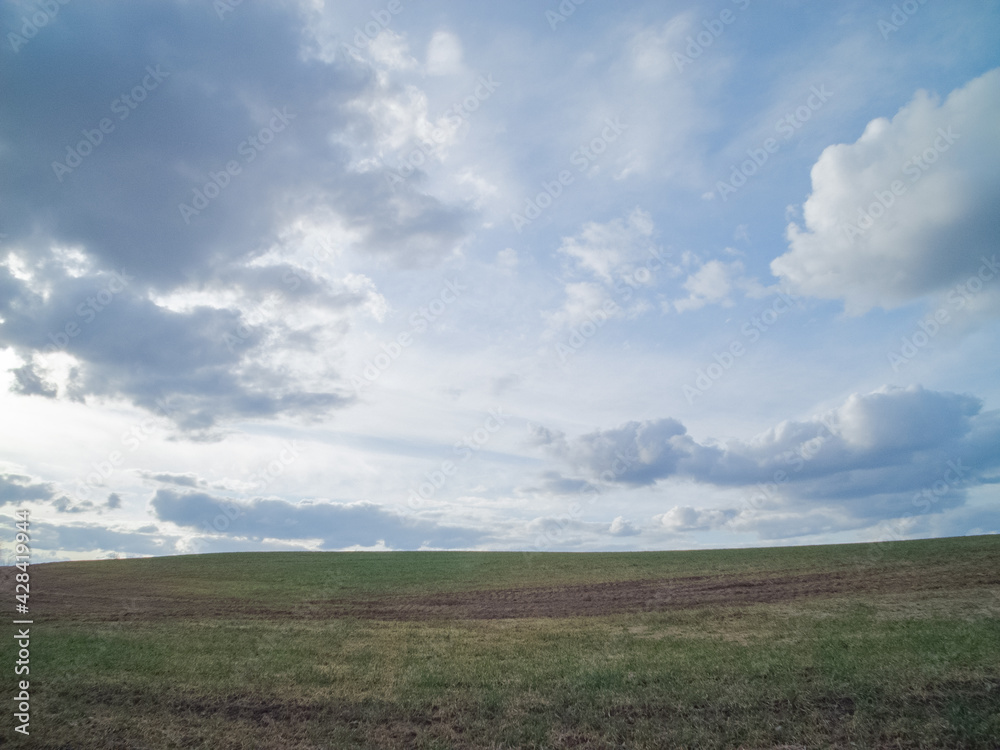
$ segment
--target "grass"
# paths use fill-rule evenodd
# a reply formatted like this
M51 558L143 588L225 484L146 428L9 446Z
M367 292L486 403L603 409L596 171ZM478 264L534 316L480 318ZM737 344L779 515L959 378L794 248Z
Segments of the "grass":
M977 537L884 544L697 552L586 554L451 553L253 553L35 566L32 588L86 593L99 585L120 608L70 609L42 593L32 632L32 737L23 744L5 716L0 742L43 748L979 748L1000 748L1000 601L996 590L1000 537ZM320 598L361 599L460 591L699 576L769 578L798 572L856 575L857 591L807 596L766 604L697 607L585 617L472 620L367 620L349 616L298 618L293 613ZM168 608L142 609L152 595L165 602L238 602L209 616L173 616ZM871 593L863 584L869 575L904 571L923 587ZM9 637L0 641L0 664L14 663ZM274 617L274 605L293 615Z

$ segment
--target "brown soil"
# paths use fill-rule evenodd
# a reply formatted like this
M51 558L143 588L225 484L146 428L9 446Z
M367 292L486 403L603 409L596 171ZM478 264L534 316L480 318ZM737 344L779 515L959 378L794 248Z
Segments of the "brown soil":
M545 618L557 618L685 609L713 606L736 606L777 603L795 599L843 594L883 593L1000 584L1000 578L993 576L991 580L967 579L957 586L955 580L937 581L929 577L897 575L861 577L847 574L812 573L759 579L729 576L639 580L553 587L474 591L365 600L333 601L328 603L344 609L344 614L367 619L391 620Z
M826 575L811 574L761 580L697 576L677 579L627 581L553 587L476 591L364 601L346 603L351 615L371 619L399 620L436 619L492 619L537 617L554 618L603 615L626 612L654 611L714 605L739 605L775 602L806 596L838 592L848 587Z
M149 582L116 581L114 589L96 579L50 574L43 566L32 570L32 613L47 620L91 620L124 622L156 619L253 618L310 620L349 617L384 620L485 620L523 618L556 618L684 609L713 606L739 606L776 603L812 597L882 594L911 591L937 591L1000 585L1000 576L986 572L958 577L934 571L880 570L861 575L854 573L811 573L764 578L727 575L627 581L546 587L532 587L366 598L336 598L289 603L276 607L260 602L220 598L151 586Z

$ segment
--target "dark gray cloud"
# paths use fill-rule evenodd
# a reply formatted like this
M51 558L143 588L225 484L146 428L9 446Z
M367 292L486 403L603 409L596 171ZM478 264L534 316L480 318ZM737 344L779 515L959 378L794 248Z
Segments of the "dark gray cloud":
M76 278L63 273L48 277L51 290L48 300L22 286L18 295L0 299L0 345L10 346L27 357L36 350L65 351L82 363L71 374L67 395L80 400L92 396L124 397L149 410L163 412L162 402L170 401L169 416L186 429L209 429L219 419L241 416L270 416L280 413L311 415L351 402L351 397L338 391L312 392L297 389L295 379L287 378L279 384L267 368L248 366L245 361L252 350L265 344L262 332L250 330L240 348L228 346L226 337L240 331L240 311L197 306L188 313L173 312L129 292L127 277L102 273ZM8 271L0 267L0 284L12 279Z
M419 264L421 252L445 253L448 238L460 237L464 211L445 207L403 185L392 191L382 172L357 173L347 169L348 151L331 136L372 127L366 117L348 107L350 101L376 86L372 69L352 59L322 62L301 54L305 19L295 4L247 5L221 23L210 6L143 0L94 11L84 4L63 6L56 23L16 53L4 44L0 82L9 108L20 115L0 122L0 137L6 145L0 189L5 199L0 216L12 243L35 235L40 220L48 239L82 245L107 268L128 267L146 284L168 288L205 274L207 258L216 261L248 259L286 213L318 206L336 212L367 234L371 251L397 254ZM257 154L196 219L186 225L177 207L231 160L245 161L238 147L273 121L275 108L292 119L270 142L244 149ZM105 117L115 126L73 172L59 180L51 166ZM145 84L148 91L123 118L122 96ZM6 4L0 13L4 27L18 25L20 9Z
M29 501L40 501L49 502L59 495L51 483L36 482L29 476L5 473L0 475L0 505L14 504Z
M415 549L423 546L457 548L477 546L485 541L486 534L473 529L435 524L412 517L405 517L370 502L341 504L322 501L293 503L282 500L257 498L247 502L237 502L200 492L183 493L162 489L157 491L151 502L152 509L157 518L185 527L257 541L265 539L299 540L320 538L325 549L337 549L355 545L373 546L382 541L392 549Z
M81 513L94 510L96 506L91 500L75 500L65 496L60 496L52 502L53 507L60 513L68 513L72 514Z
M141 472L143 478L162 483L194 488L205 485L205 482L194 475L186 474L157 473L145 472Z
M10 371L14 376L15 380L11 387L12 391L25 395L38 395L48 398L54 398L57 394L57 390L54 385L46 381L34 363L30 362L19 368L15 368Z
M403 266L427 265L448 254L467 231L468 209L444 204L419 192L417 179L392 187L379 167L363 173L351 168L347 141L370 139L371 115L350 103L380 86L368 64L344 57L327 63L301 53L305 18L298 4L243 5L222 23L210 5L139 0L105 7L98 13L85 4L61 5L57 19L15 52L8 43L0 47L0 81L5 111L18 116L0 118L0 224L5 236L0 263L8 250L29 268L31 278L16 277L0 264L0 346L12 346L27 364L15 371L15 389L24 394L55 395L32 363L32 355L68 337L64 348L80 362L65 396L83 400L91 396L122 397L154 411L157 400L173 397L175 422L189 430L205 429L226 418L316 415L351 402L336 385L338 373L327 372L328 388L306 387L259 363L275 350L318 350L318 333L346 332L348 323L326 320L313 331L292 331L280 322L251 326L238 309L222 306L167 309L153 296L182 291L222 290L253 302L274 294L286 301L346 313L370 300L371 290L348 289L297 268L281 258L262 267L248 264L282 243L281 231L300 216L324 215L354 234L360 252L384 256ZM22 11L15 3L0 5L0 27L20 28ZM115 272L129 278L126 288L107 293ZM234 331L243 331L235 348L224 343ZM210 196L204 204L195 201L196 189ZM182 202L198 212L183 214Z

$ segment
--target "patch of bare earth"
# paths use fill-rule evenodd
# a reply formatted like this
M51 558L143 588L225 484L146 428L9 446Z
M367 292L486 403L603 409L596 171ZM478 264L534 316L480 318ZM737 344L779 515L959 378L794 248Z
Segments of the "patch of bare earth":
M44 568L36 568L32 578L32 610L50 619L114 621L203 618L327 619L341 617L386 620L489 620L523 618L557 618L675 610L714 606L738 606L779 603L810 598L848 595L895 594L914 591L949 592L958 589L1000 586L1000 575L992 572L901 569L811 573L765 577L725 575L620 581L543 587L526 587L412 595L392 595L368 598L336 598L271 605L267 603L191 594L174 589L158 588L148 580L134 583L119 578L114 584L72 575L54 575Z
M457 619L558 618L721 606L738 606L775 603L804 598L850 594L872 594L907 591L963 588L973 586L1000 584L999 576L966 577L958 580L906 573L860 576L856 574L811 573L758 579L730 576L640 580L549 587L441 593L431 595L328 602L350 616L368 619L399 620Z

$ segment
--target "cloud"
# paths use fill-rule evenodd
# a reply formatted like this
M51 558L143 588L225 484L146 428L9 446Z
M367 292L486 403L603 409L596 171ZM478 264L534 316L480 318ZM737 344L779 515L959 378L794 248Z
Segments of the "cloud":
M64 388L68 396L81 401L89 396L120 397L153 411L164 411L158 404L170 401L170 416L185 429L211 428L217 420L243 416L267 417L282 413L307 415L350 403L351 397L336 388L314 391L290 374L278 385L273 370L261 362L251 365L247 357L269 347L267 329L246 327L239 311L198 305L183 313L165 308L113 282L116 275L97 272L77 277L51 269L41 263L49 298L31 290L27 282L18 286L16 295L0 299L0 345L11 346L26 359L37 354L68 354L76 364L67 374ZM13 278L7 269L0 267L0 283Z
M15 380L11 387L11 390L22 395L38 395L48 398L54 398L58 394L55 386L44 379L44 374L40 373L37 367L32 361L20 367L9 370L14 375Z
M744 270L743 263L736 261L728 264L717 260L712 260L705 264L695 273L689 276L683 286L690 294L688 298L680 300L674 302L675 309L679 312L699 309L708 304L721 304L725 306L730 306L734 303L728 298L733 288L732 276L740 273Z
M193 488L203 486L207 483L192 474L181 474L161 473L141 472L143 478L152 480L157 482Z
M609 538L626 538L642 535L642 530L630 521L621 516L615 517L610 524L605 521L587 521L567 516L545 516L535 518L526 524L524 531L526 537L533 540L533 546L537 549L598 549L606 547Z
M552 432L544 443L550 453L604 485L649 486L674 477L722 487L741 488L775 506L786 505L802 510L830 503L855 517L891 517L913 507L915 496L924 493L916 505L937 510L961 505L969 488L994 482L1000 467L1000 412L982 410L982 401L970 396L926 390L918 386L900 388L888 386L866 395L854 394L835 410L805 421L785 421L749 440L729 440L724 443L695 441L681 423L671 418L634 422L568 439ZM675 509L659 517L659 523L677 528L711 526L720 518L706 519L689 509Z
M440 525L416 518L403 516L370 502L338 503L323 501L305 501L294 503L282 500L257 498L247 502L237 502L203 493L183 493L162 489L157 491L151 502L152 509L157 518L185 527L259 541L266 539L293 540L321 539L323 549L341 549L355 545L371 546L383 541L392 549L417 549L423 547L469 548L482 543L486 537L483 532L461 527ZM223 522L215 523L221 510Z
M35 500L40 501L52 501L58 494L51 483L33 482L31 477L25 475L4 473L0 475L0 506Z
M609 533L613 536L633 536L638 535L642 532L633 523L621 516L617 516L612 522L609 528Z
M96 551L132 555L159 555L176 554L179 536L159 533L154 529L152 533L126 530L114 530L98 524L55 525L42 522L33 521L32 525L34 546L40 549L56 551L92 552Z
M694 273L688 276L682 287L689 292L689 297L674 301L674 308L679 312L697 310L709 304L719 304L725 307L733 306L731 295L734 290L743 290L747 297L758 298L765 296L769 291L755 279L745 276L745 267L742 261L725 262L717 260L712 260L705 263Z
M607 223L587 222L579 235L563 238L558 251L574 261L577 266L605 283L610 284L624 277L638 265L653 259L656 248L652 241L654 234L654 224L648 212L636 207L625 219L615 219Z
M236 418L315 417L353 402L332 363L355 314L375 314L380 298L370 280L342 271L305 272L295 259L302 245L296 226L337 227L337 250L382 259L397 267L432 266L457 250L474 213L465 203L448 204L421 191L419 179L391 186L389 168L371 161L361 168L354 157L376 147L386 121L382 114L409 91L393 79L405 65L405 39L389 30L378 36L365 59L311 55L306 25L313 17L299 3L242 7L221 25L202 5L142 0L92 13L86 5L61 6L58 24L74 34L39 33L18 57L6 45L0 53L0 88L6 92L5 106L19 115L0 122L0 223L5 233L0 253L0 347L15 348L23 363L13 370L15 392L53 397L122 399L156 412L157 401L173 399L172 417L182 428L196 432ZM48 383L42 369L54 366L44 355L56 337L72 361ZM260 322L252 322L251 311L271 296L279 301ZM0 6L2 25L19 28L16 5ZM121 94L143 88L142 100L125 106ZM98 42L109 37L128 41L114 46ZM115 273L129 282L109 287ZM59 61L51 65L30 64L30 59Z
M571 261L573 274L590 276L595 281L573 281L566 284L567 301L561 310L549 316L556 324L579 324L609 299L611 291L623 301L630 300L645 288L656 286L659 281L681 275L690 267L697 265L697 269L688 275L683 285L689 297L672 302L674 309L679 312L698 310L709 304L732 305L731 293L741 289L748 297L763 297L769 292L756 279L746 276L744 263L739 260L728 262L713 260L703 263L693 253L685 252L679 264L668 263L669 253L665 253L654 243L655 227L650 214L640 208L634 208L625 219L614 219L605 223L587 222L578 235L562 238L558 252ZM648 307L639 303L631 310L636 313ZM731 248L725 248L728 253L736 254Z
M675 506L665 513L654 516L652 520L657 524L673 532L705 531L721 528L737 514L734 510L696 509L690 506Z
M565 284L565 299L562 307L555 311L544 313L550 334L568 328L576 327L588 320L601 325L609 319L620 318L623 314L621 307L615 302L604 287L595 283L583 281Z
M842 299L849 314L860 314L877 305L889 309L946 289L975 273L985 257L994 257L1000 225L996 208L1000 203L1000 146L994 125L1000 118L1000 69L992 70L951 93L944 102L922 90L890 120L882 118L871 121L855 144L836 144L825 149L812 169L812 192L803 207L804 225L788 224L789 251L772 262L771 270L799 293L830 299Z
M462 71L462 62L463 54L461 42L454 34L446 31L436 31L432 37L428 49L426 66L428 74L434 76L453 75Z
M597 492L597 486L584 479L565 477L557 471L546 471L542 473L540 486L523 488L519 491L527 493L542 492L557 495L568 495Z

